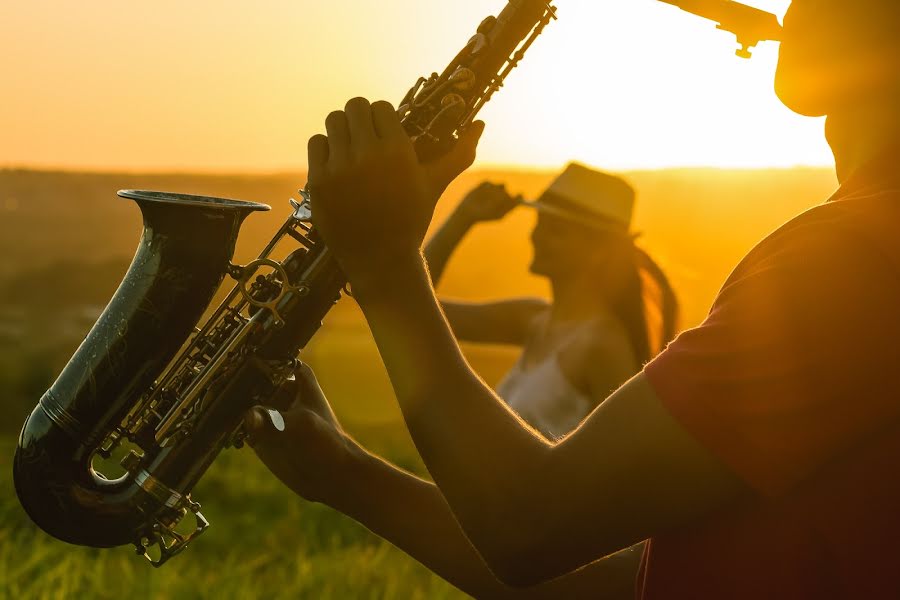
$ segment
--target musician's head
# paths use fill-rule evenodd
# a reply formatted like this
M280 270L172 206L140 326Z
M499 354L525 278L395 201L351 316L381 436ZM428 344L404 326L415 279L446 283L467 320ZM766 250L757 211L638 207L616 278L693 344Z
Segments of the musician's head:
M900 8L899 0L793 0L784 21L784 34L776 77L776 91L786 106L798 113L809 116L829 115L853 106L868 103L873 99L892 98L900 93Z

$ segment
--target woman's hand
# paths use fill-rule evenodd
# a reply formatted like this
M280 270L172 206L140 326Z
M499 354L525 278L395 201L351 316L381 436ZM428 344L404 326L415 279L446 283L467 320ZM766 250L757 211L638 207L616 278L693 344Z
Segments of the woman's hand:
M483 182L467 194L458 207L457 212L461 217L472 223L495 221L502 219L521 202L521 197L515 197L511 196L504 185L487 182Z
M287 383L272 402L274 408L279 410L284 423L282 432L274 425L267 407L255 407L246 413L245 420L249 443L270 471L297 494L310 501L328 503L340 494L341 486L349 477L346 473L363 451L343 430L326 399L311 369L304 364L295 371L295 379Z
M337 259L352 285L368 275L374 275L412 255L418 255L437 200L449 183L473 162L477 143L483 130L483 123L477 122L464 132L448 153L429 163L420 162L394 108L387 102L370 103L361 97L349 100L344 111L331 112L326 121L327 136L315 136L309 140L309 188L312 195L313 221Z

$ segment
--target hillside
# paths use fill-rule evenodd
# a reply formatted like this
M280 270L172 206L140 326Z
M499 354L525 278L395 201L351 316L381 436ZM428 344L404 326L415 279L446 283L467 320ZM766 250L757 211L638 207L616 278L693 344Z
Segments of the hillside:
M18 276L56 264L128 263L140 234L140 214L132 202L115 197L116 190L124 188L158 189L232 197L269 203L273 211L253 214L245 223L236 256L243 261L254 255L288 214L287 201L303 181L302 173L262 176L87 174L0 170L0 285L23 285ZM640 242L660 259L682 292L687 324L700 320L717 288L737 259L764 235L795 214L822 201L836 185L829 170L807 169L760 171L737 171L693 169L627 173L640 194L635 229L644 233ZM542 285L527 276L525 267L529 259L528 232L534 216L522 209L502 223L481 227L463 245L447 275L444 292L475 297L544 290ZM466 174L450 188L438 208L436 222L441 220L466 190L484 178L508 183L513 190L534 197L551 178L551 173L515 171L475 171ZM32 287L32 293L50 291ZM29 295L28 290L18 290L17 294ZM389 222L372 225L390 227ZM53 294L66 299L68 293Z
M13 429L69 356L117 286L134 251L141 229L140 213L132 202L116 198L115 191L123 188L156 189L232 197L270 203L273 211L253 214L245 223L235 259L242 262L256 255L288 214L287 201L303 181L302 173L256 176L68 173L0 170L0 392L9 399L0 414ZM635 228L643 233L640 241L667 270L681 298L685 327L700 322L727 273L752 245L791 216L824 200L834 187L834 176L827 170L803 169L766 171L678 170L626 174L640 193ZM395 422L399 419L380 361L353 301L343 301L326 322L326 327L305 353L338 405L346 405L349 419L370 425ZM473 299L518 294L546 294L545 283L527 274L530 252L528 234L535 215L522 208L501 223L486 225L473 232L453 259L441 288L442 293ZM442 221L467 189L484 179L507 182L512 190L534 198L553 176L550 172L482 171L467 173L450 188L438 208L436 222ZM468 348L469 357L489 382L497 379L515 356L514 350ZM348 369L354 371L354 389L346 389ZM372 223L373 227L390 227L390 223Z

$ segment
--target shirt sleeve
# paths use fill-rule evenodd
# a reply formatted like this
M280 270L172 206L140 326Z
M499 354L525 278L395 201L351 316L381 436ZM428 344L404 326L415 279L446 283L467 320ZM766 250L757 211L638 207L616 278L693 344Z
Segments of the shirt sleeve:
M757 248L725 284L704 324L683 334L645 368L645 374L664 405L682 426L757 491L768 496L783 493L890 421L898 418L898 384L895 380L900 299L897 266L855 234L835 228L797 227L790 234Z

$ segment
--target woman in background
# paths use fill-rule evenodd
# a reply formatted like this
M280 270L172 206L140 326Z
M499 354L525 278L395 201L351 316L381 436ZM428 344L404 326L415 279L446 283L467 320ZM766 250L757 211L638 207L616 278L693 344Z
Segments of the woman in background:
M516 298L484 303L465 303L442 298L444 312L459 341L515 345L524 349L518 362L496 388L499 396L536 430L549 439L561 438L575 428L596 406L592 398L604 398L637 373L676 334L677 300L663 272L645 252L636 246L630 229L635 199L634 189L621 178L571 163L535 203L525 203L508 193L503 185L485 182L470 192L426 246L425 255L436 287L453 252L474 224L501 219L520 204L537 209L538 220L531 236L534 254L530 272L549 279L553 302L532 298Z

